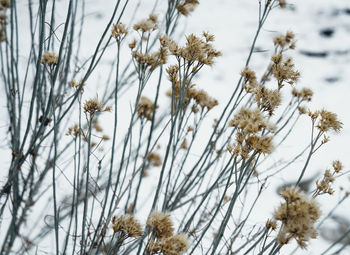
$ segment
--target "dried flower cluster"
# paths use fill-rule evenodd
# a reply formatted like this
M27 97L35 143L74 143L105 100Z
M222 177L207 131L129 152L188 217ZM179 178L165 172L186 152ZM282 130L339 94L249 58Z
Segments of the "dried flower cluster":
M51 52L46 52L42 57L41 62L42 64L46 64L50 66L51 67L57 64L58 60L58 56L55 53Z
M244 80L243 83L243 88L249 93L253 93L255 89L258 85L258 84L255 72L250 69L249 67L245 67L243 71L241 72L241 76L242 76Z
M114 232L114 233L121 232L121 234L125 237L123 238L134 237L138 237L142 235L143 234L143 230L141 225L132 215L126 218L125 219L123 215L121 215L118 219L115 217L112 218L112 228Z
M276 222L269 219L268 219L265 225L266 229L268 230L272 229L273 231L277 229L277 224Z
M184 139L182 143L181 144L180 148L186 150L188 149L188 146L187 139Z
M274 112L281 103L282 99L281 98L280 88L276 89L269 89L263 85L258 85L258 84L255 72L247 67L240 73L243 78L243 87L247 93L251 93L255 95L255 100L259 108L263 112L267 112L271 117Z
M340 172L343 168L342 163L339 161L337 160L332 162L334 163L332 164L333 168L333 172L332 172L328 169L325 170L324 175L322 180L316 180L316 185L317 189L313 195L315 198L317 195L328 194L332 195L334 192L333 188L331 186L335 179L334 176Z
M166 49L162 48L160 50L156 52L151 54L147 53L141 53L137 51L136 50L132 52L132 56L136 61L139 65L141 70L144 71L148 68L152 70L158 66L166 63L167 61L167 56L168 54Z
M275 37L273 41L275 46L284 49L286 48L293 49L295 48L295 42L294 40L295 36L293 32L287 31L285 35L279 35Z
M264 129L269 129L273 130L273 128L269 124L262 114L258 109L253 110L246 108L241 108L239 112L235 115L234 119L230 121L230 126L237 127L238 130L245 134L254 134L259 132L263 130Z
M153 71L157 67L166 63L167 61L168 51L166 47L161 46L159 50L153 53L150 53L148 48L149 46L148 42L152 31L157 29L157 15L151 14L148 19L142 21L136 24L132 27L137 31L141 31L139 45L139 47L136 47L138 42L135 38L129 45L129 47L132 51L132 55L133 59L136 63L137 69L139 75L148 71ZM147 41L147 45L143 45L143 41ZM145 32L149 32L146 35Z
M2 10L6 8L10 8L11 7L10 0L0 0L0 10Z
M155 167L158 167L162 165L162 159L160 155L158 153L154 152L150 152L147 157L148 158L146 158L149 163Z
M214 64L214 59L221 56L221 52L214 49L211 43L214 41L214 36L207 33L202 34L203 39L193 34L186 37L186 43L184 47L180 47L176 42L170 39L164 39L164 46L167 46L171 54L175 56L178 60L181 58L187 63L188 67L193 65L192 72L196 72L204 65L208 65L210 66Z
M10 0L0 0L0 42L4 42L6 39L6 31L5 33L7 22L6 10L11 7Z
M167 95L170 97L174 96L173 108L176 109L180 106L180 100L182 100L182 107L184 108L188 106L191 100L194 100L196 104L200 106L202 110L206 109L209 111L214 107L218 105L218 101L210 96L203 90L199 90L195 89L195 84L190 84L188 80L182 88L178 76L178 70L179 70L177 66L171 66L166 69L169 76L169 80L173 83L172 90L167 91ZM193 110L196 113L198 110L198 108L194 107Z
M72 127L68 128L68 133L67 131L66 135L71 135L75 138L77 138L80 133L81 133L81 129L79 128L77 124L76 124Z
M280 8L281 7L282 8L286 8L287 7L287 3L286 0L278 0Z
M314 226L315 222L320 218L321 212L318 205L315 200L310 200L302 193L296 188L292 187L281 191L280 194L285 200L274 213L274 218L282 223L277 239L280 245L284 245L288 243L291 239L295 239L301 248L306 248L307 244L306 242L311 238L317 238L317 232Z
M79 87L81 91L84 91L84 88L85 84L82 84L82 80L81 80L78 82L77 82L73 79L69 84L72 88L79 89Z
M318 122L316 126L321 132L326 132L330 130L332 130L336 132L339 132L341 129L343 124L337 118L337 114L335 113L330 112L324 109L320 110L322 111L318 111L314 113L316 114L320 117Z
M147 254L159 254L160 251L162 253L160 254L169 255L180 255L188 249L188 241L185 235L181 234L178 234L155 242L151 242L146 250Z
M102 110L102 106L100 102L99 102L97 98L93 98L95 99L91 99L87 101L86 101L83 107L83 109L85 113L89 113L91 116L93 115L97 112L101 112Z
M157 212L153 212L149 217L147 220L147 226L152 229L152 231L155 235L158 239L167 238L173 235L174 228L172 222L170 218L170 214L163 213Z
M128 33L128 31L124 24L120 23L118 24L114 24L112 28L112 34L111 32L112 37L114 37L119 43Z
M7 21L6 19L7 17L5 13L1 13L0 11L0 42L4 42L6 39L6 34L5 30L6 30Z
M310 101L312 100L313 92L311 89L307 88L303 88L300 90L295 89L297 88L293 88L292 92L292 96L297 98L302 101Z
M279 90L278 89L274 90L269 89L264 86L259 86L254 90L255 98L256 102L259 108L262 112L266 111L271 116L277 108L281 103L281 94Z
M251 110L247 108L241 108L239 112L235 115L234 119L230 121L229 125L233 127L237 128L236 136L236 140L237 144L234 149L228 150L236 156L240 155L243 158L248 158L251 151L255 151L259 153L268 154L272 152L273 148L272 136L265 136L258 134L264 130L274 131L274 127L266 120L259 109Z
M165 213L153 212L149 217L147 221L147 225L152 231L151 239L145 251L149 254L159 254L160 252L165 255L180 255L187 250L188 246L188 241L185 235L181 234L174 235L173 232L174 230L173 225L170 219L170 215Z
M138 23L136 23L133 27L133 29L137 31L141 31L143 33L153 31L157 29L158 27L158 19L156 15L152 14L150 14L148 19L143 20Z
M286 58L288 59L284 59L282 53L275 55L271 58L273 63L271 67L271 71L278 83L278 88L280 89L281 88L287 83L291 85L295 84L298 80L300 76L300 74L298 71L294 70L294 65L291 57Z
M189 13L193 12L195 8L199 3L199 1L197 0L183 0L185 1L181 1L176 7L179 12L180 13L185 16L188 16L189 14Z
M146 118L146 119L151 121L153 116L154 105L152 101L146 97L144 96L142 96L138 104L137 109L138 116L141 118Z

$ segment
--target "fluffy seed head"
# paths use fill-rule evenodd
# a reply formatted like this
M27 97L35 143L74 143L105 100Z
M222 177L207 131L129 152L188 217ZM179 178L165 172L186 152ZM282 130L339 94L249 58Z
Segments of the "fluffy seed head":
M56 53L51 52L47 52L42 56L41 63L42 64L46 64L50 66L56 65L58 61L58 56L54 54Z
M122 214L117 220L116 217L113 217L112 222L112 228L115 234L117 232L122 232L129 237L138 237L142 235L143 233L142 227L140 223L132 216L125 218Z
M173 236L173 232L174 230L173 225L170 219L170 214L163 213L159 212L153 212L149 217L147 220L147 226L152 229L157 238L161 239L163 238L167 238Z
M279 194L284 198L285 202L281 203L277 210L276 210L274 214L274 218L282 223L281 229L278 235L278 242L282 245L286 244L292 239L296 239L298 245L302 248L306 248L307 244L306 242L311 238L317 238L317 232L314 226L315 222L320 218L321 212L317 203L313 200L308 198L295 187L289 187L279 192L281 193Z

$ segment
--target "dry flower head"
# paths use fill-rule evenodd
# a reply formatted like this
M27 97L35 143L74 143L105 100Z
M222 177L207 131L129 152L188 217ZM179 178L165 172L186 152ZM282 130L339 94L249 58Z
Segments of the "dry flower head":
M41 64L46 64L50 66L56 65L58 61L58 57L55 53L51 52L48 52L44 53L44 54L41 59Z
M100 102L99 102L97 98L96 98L88 100L84 104L83 109L85 113L89 113L91 116L95 114L97 112L101 112L102 110L102 106Z
M158 212L153 212L148 218L146 223L148 227L152 229L152 231L158 239L167 238L173 236L173 230L174 232L173 224L170 218L170 214Z
M188 16L189 14L189 13L193 12L195 8L199 3L199 1L197 0L183 0L185 1L181 1L176 7L179 12L180 13L185 16Z
M162 159L160 155L158 153L154 152L150 152L147 157L148 158L146 158L149 163L155 167L158 167L162 165Z
M117 23L119 24L114 24L112 28L112 33L111 31L112 37L114 37L117 41L121 41L125 36L126 35L128 34L128 31L125 25L121 23Z
M255 72L250 69L249 67L246 67L242 70L241 75L244 79L243 84L243 88L249 93L250 93L254 92L256 87L257 87L257 80Z
M258 134L264 130L274 131L275 127L268 122L264 117L259 109L252 110L247 108L241 108L239 112L235 115L234 119L230 121L229 125L237 128L236 136L235 139L237 144L234 149L231 147L229 152L233 155L237 156L239 155L243 158L249 158L250 152L255 151L261 154L268 154L272 153L274 147L273 144L273 136Z
M79 128L77 124L76 124L72 127L68 128L68 133L67 131L66 135L71 135L75 138L81 133L81 129Z
M287 3L286 0L278 0L280 8L281 7L282 8L286 8L287 7Z
M274 44L276 47L280 47L283 49L285 49L287 47L291 49L294 49L295 47L295 42L294 40L295 36L293 32L289 31L287 31L285 35L280 35L276 36L273 40Z
M148 19L143 20L137 23L133 26L133 29L137 31L141 31L143 33L152 31L157 29L158 27L157 23L158 21L157 16L153 14L150 14Z
M173 40L169 39L164 43L168 48L171 54L186 61L188 64L193 66L192 73L198 72L200 68L204 65L208 65L210 66L214 64L214 59L221 56L221 52L214 49L211 43L214 39L214 37L208 33L202 33L203 40L201 37L191 34L186 37L186 42L185 46L181 47Z
M338 160L336 160L332 162L333 171L332 173L330 169L326 169L322 180L316 180L316 190L313 195L315 197L319 195L326 194L332 195L334 192L334 190L331 185L335 180L334 176L339 173L342 169L343 168L342 163Z
M141 225L132 215L126 218L125 219L123 215L121 215L118 219L115 217L112 218L112 228L114 232L114 233L121 232L127 236L125 237L138 237L142 235L143 233L142 227Z
M275 221L268 219L265 225L266 229L268 230L272 229L273 231L277 229L277 223Z
M152 101L146 97L145 96L141 96L141 97L138 104L137 109L138 116L141 118L146 118L146 119L151 121L153 116L154 105Z
M187 250L189 246L187 238L184 234L176 234L178 235L174 235L168 238L166 238L160 241L160 249L163 253L165 255L180 255Z
M255 96L255 100L260 110L264 112L264 111L268 112L269 116L273 115L274 112L281 103L281 94L279 90L278 89L274 90L269 89L264 86L259 86L254 90Z
M312 100L313 92L311 89L307 88L303 88L300 90L295 89L297 88L293 88L292 91L292 96L297 98L301 100L302 101L310 101Z
M0 0L0 7L5 8L10 8L11 7L10 0Z
M321 132L326 132L330 130L332 130L336 132L339 132L342 128L343 123L338 120L337 118L337 114L335 113L330 112L324 109L318 112L320 118L316 126Z
M277 238L280 245L287 244L291 239L295 239L301 248L306 248L307 242L311 238L315 239L317 236L317 232L314 226L315 222L320 218L321 212L318 205L315 200L309 199L295 187L289 187L279 192L281 193L279 194L284 198L285 202L281 203L277 210L274 213L274 218L282 223L280 231Z
M177 74L178 68L175 66L170 66L167 70L169 76L169 80L171 80L173 84L172 89L167 92L167 96L174 97L173 108L175 111L179 106L181 97L182 99L182 107L184 108L189 105L192 99L196 105L191 109L195 114L199 110L196 106L200 106L202 110L206 110L209 111L213 108L218 105L218 101L210 96L207 92L201 89L199 90L196 89L194 84L190 84L187 80L185 84L185 89L181 89L180 81L178 81Z
M76 82L73 78L72 80L69 84L72 88L79 89L79 87L81 91L84 91L84 88L85 84L82 84L82 80L81 80L78 82Z
M271 67L271 71L278 83L278 88L280 89L287 83L291 85L295 84L298 80L300 76L300 74L298 71L294 70L294 64L292 58L289 57L285 59L281 53L280 54L274 55L271 59L273 63Z

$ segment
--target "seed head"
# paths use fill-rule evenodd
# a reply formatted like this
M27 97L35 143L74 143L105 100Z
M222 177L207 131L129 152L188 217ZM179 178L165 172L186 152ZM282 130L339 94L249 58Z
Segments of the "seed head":
M124 24L120 23L118 24L114 24L112 28L112 33L111 33L114 38L118 41L121 41L124 36L128 34L128 31Z
M170 214L163 213L159 212L153 212L149 217L147 220L147 226L152 229L153 232L156 236L158 239L167 238L173 236L173 232L174 230L173 225L170 219Z
M285 202L281 203L279 207L274 214L274 218L282 223L281 229L278 235L278 240L279 244L283 245L287 243L292 239L296 239L298 245L302 248L306 248L307 244L306 242L311 238L317 238L317 232L314 226L315 222L320 218L321 212L317 203L313 200L308 198L295 187L288 187L280 192L280 195L284 198Z
M0 0L0 10L2 10L4 8L10 8L11 7L10 0Z
M193 12L195 8L199 3L199 1L197 0L184 0L179 3L176 8L177 8L178 12L185 16L188 16L189 14L189 13Z
M182 234L179 234L175 235L165 239L162 241L160 246L162 251L164 255L180 255L188 249L189 244L186 236Z
M140 99L140 100L137 107L138 116L141 118L146 118L146 119L151 121L153 116L154 105L152 101L151 100L144 96L143 95Z
M46 64L50 66L56 65L58 61L58 56L51 52L47 52L42 56L41 63L42 64Z
M281 7L282 8L286 8L287 4L286 0L278 0L280 8Z
M143 20L133 26L134 30L144 32L142 33L155 30L158 28L157 21L157 16L153 14L150 14L148 19Z
M266 229L269 230L269 229L276 230L277 228L277 224L276 222L269 219L268 219L265 225Z
M113 217L112 222L112 226L114 233L118 232L122 232L128 237L138 237L142 235L143 233L142 227L140 223L132 216L127 217L129 218L124 218L124 216L122 214L117 220L116 217Z
M278 89L274 90L269 89L264 86L259 86L254 90L255 95L255 99L260 110L268 112L269 116L272 116L275 110L281 103L281 94L279 90Z
M319 113L320 117L319 121L316 127L321 131L324 132L328 132L326 131L332 130L336 132L339 132L342 128L343 123L338 120L336 114L325 110L326 109L322 109Z
M310 101L312 100L313 92L311 89L307 88L303 88L300 90L295 89L297 88L293 88L292 92L292 96L297 98L301 100L302 101Z
M91 116L98 112L102 111L102 106L100 102L99 102L97 98L93 98L95 99L91 99L85 102L83 109L85 113L89 113Z
M158 167L162 165L162 160L161 156L157 153L153 152L150 152L147 157L147 161L149 161L151 165L155 166L153 167Z

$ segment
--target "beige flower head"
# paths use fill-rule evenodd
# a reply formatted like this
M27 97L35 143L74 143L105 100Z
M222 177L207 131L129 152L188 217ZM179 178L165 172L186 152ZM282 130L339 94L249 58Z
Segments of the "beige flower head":
M187 237L183 234L179 234L172 236L162 241L160 245L162 252L166 255L180 255L187 250L189 245L188 242Z
M301 100L302 101L310 101L312 100L313 92L311 89L307 88L303 88L300 90L295 89L297 88L293 88L292 91L292 96L297 98Z
M142 33L155 30L158 28L157 22L158 22L157 16L154 14L150 14L148 19L143 20L138 23L137 23L133 26L134 30L144 32Z
M158 167L162 165L162 159L160 155L158 153L154 152L150 152L147 157L148 158L146 158L149 163L155 167Z
M170 214L158 212L153 212L148 218L146 223L148 227L152 229L152 231L156 236L158 239L167 238L173 236L173 230L174 232L173 224L170 218Z
M324 109L322 109L319 113L320 118L318 123L316 126L320 131L325 132L332 130L336 132L339 132L342 128L343 123L338 120L337 118L337 114L330 112Z
M11 7L10 0L0 0L0 10L2 10L4 8L10 8Z
M112 28L112 33L111 33L114 38L118 41L122 40L122 38L124 38L128 33L128 31L124 24L120 23L118 24L114 24Z
M145 118L150 121L152 120L153 115L154 105L152 101L146 97L144 96L142 96L138 104L137 109L138 116L141 118Z
M46 64L50 66L56 65L58 61L58 57L55 53L51 52L47 52L42 56L41 63L42 64Z
M236 127L246 134L254 134L259 132L265 129L273 130L273 128L267 121L262 114L259 109L255 109L253 110L246 108L241 108L240 110L230 122L229 125L235 127Z
M126 218L122 215L117 219L116 217L113 217L112 222L112 228L115 234L117 232L121 232L124 234L128 237L138 237L142 235L143 233L142 227L140 223L133 217L135 216L130 216Z
M99 102L97 98L96 98L88 100L84 104L83 109L85 113L90 113L88 114L93 115L97 112L101 112L102 110L102 106L100 102Z
M179 3L176 8L177 8L178 12L185 16L187 16L192 12L193 12L195 8L199 3L199 1L197 0L184 0Z
M282 8L282 9L287 7L287 3L286 0L278 0L280 8Z
M315 223L319 218L321 214L318 203L313 199L309 199L295 187L289 187L279 192L280 194L286 202L281 203L277 210L274 213L274 218L282 223L280 231L277 238L280 245L283 245L287 243L292 239L295 239L301 248L306 248L307 242L311 238L317 238L317 232L314 226Z

